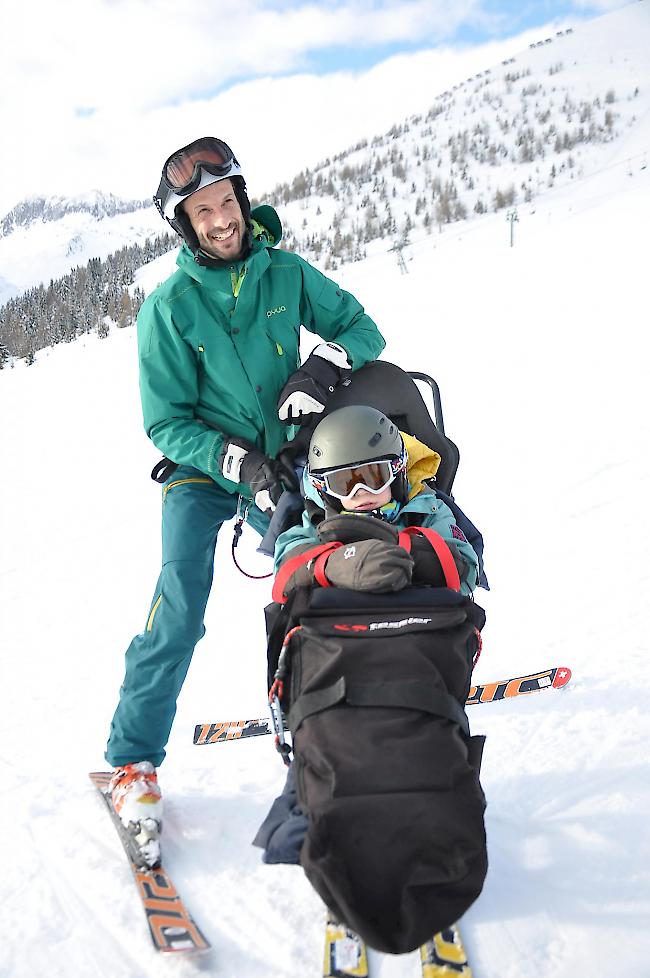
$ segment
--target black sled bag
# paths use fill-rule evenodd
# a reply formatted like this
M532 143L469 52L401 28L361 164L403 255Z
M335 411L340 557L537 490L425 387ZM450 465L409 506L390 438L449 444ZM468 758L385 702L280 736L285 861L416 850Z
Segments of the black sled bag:
M484 824L485 798L478 778L484 737L471 737L464 707L485 614L472 600L445 588L410 588L391 597L334 589L313 589L294 604L300 626L289 639L289 723L293 743L295 776L300 806L308 815L308 831L301 850L301 863L310 882L330 910L374 948L389 953L408 953L460 918L481 892L488 865Z

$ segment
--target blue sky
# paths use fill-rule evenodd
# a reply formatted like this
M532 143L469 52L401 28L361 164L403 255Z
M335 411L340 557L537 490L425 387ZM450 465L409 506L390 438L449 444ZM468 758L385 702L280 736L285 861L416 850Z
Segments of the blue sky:
M214 96L236 83L242 83L269 72L275 77L286 77L301 72L313 73L320 76L342 71L366 71L396 55L409 55L437 48L461 50L515 37L531 30L560 27L591 18L626 5L631 0L536 0L519 3L514 0L457 0L451 5L445 0L251 0L243 3L241 26L245 37L250 29L250 50L256 52L260 34L266 34L269 44L261 60L243 59L239 71L233 66L222 74L218 84L206 87L207 77L195 78L195 95ZM276 34L277 24L285 26L281 42ZM292 38L291 51L284 44L286 37Z
M491 41L502 40L535 28L589 19L611 10L625 6L630 0L601 0L597 3L586 0L536 0L532 2L517 2L513 0L484 0L476 3L455 4L455 16L441 17L439 21L414 36L374 43L371 39L350 43L346 38L321 48L315 38L313 47L306 45L303 54L303 69L320 74L343 70L365 70L396 54L408 54L429 49L438 45L453 46L480 45ZM265 6L285 13L298 11L306 6L304 0L282 0ZM396 0L392 3L371 3L366 6L373 9L369 15L377 14L380 9L397 11L400 7L409 6ZM314 5L331 11L347 5L335 0ZM436 4L432 1L428 6L433 10Z

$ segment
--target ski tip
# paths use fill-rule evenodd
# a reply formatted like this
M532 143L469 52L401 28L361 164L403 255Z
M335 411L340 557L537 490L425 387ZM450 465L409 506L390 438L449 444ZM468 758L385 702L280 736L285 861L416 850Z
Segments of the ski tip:
M555 671L555 675L552 682L553 688L561 688L567 685L572 676L572 672L570 668L566 667L557 667Z

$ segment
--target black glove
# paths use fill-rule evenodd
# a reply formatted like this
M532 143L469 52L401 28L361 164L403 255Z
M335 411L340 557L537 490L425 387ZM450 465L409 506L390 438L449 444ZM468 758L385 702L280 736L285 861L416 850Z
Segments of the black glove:
M439 587L447 587L444 573L438 557L428 540L421 536L413 536L411 542L411 554L414 563L413 576L413 581L418 584L424 584ZM446 541L459 574L460 580L463 581L467 575L467 565L454 543L450 541Z
M312 432L310 427L303 425L298 430L294 438L290 441L285 442L278 451L276 458L285 465L290 467L292 471L296 469L298 463L302 465L306 464Z
M273 459L265 455L251 443L241 438L225 439L218 461L221 474L230 481L249 485L251 496L256 506L265 513L273 513L285 488L294 491L298 491L298 480L292 468L280 460Z
M305 362L289 379L280 393L277 404L279 419L287 423L300 423L309 415L322 413L327 399L342 378L350 372L351 368L346 351L336 343L327 342L317 345Z

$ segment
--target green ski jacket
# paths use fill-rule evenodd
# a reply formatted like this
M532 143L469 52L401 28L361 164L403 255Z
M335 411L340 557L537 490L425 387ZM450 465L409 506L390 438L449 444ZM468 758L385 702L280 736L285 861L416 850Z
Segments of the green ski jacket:
M230 492L247 492L247 486L235 487L218 472L218 456L225 436L244 437L269 456L274 456L295 430L279 421L276 402L282 387L300 364L299 342L301 325L325 340L338 342L346 351L354 370L377 358L385 344L379 330L354 297L294 253L273 248L281 239L281 224L274 209L265 205L252 210L254 237L252 254L244 261L213 268L199 266L184 244L177 257L178 270L149 296L138 314L138 344L141 396L145 431L159 450L172 461L197 468Z

